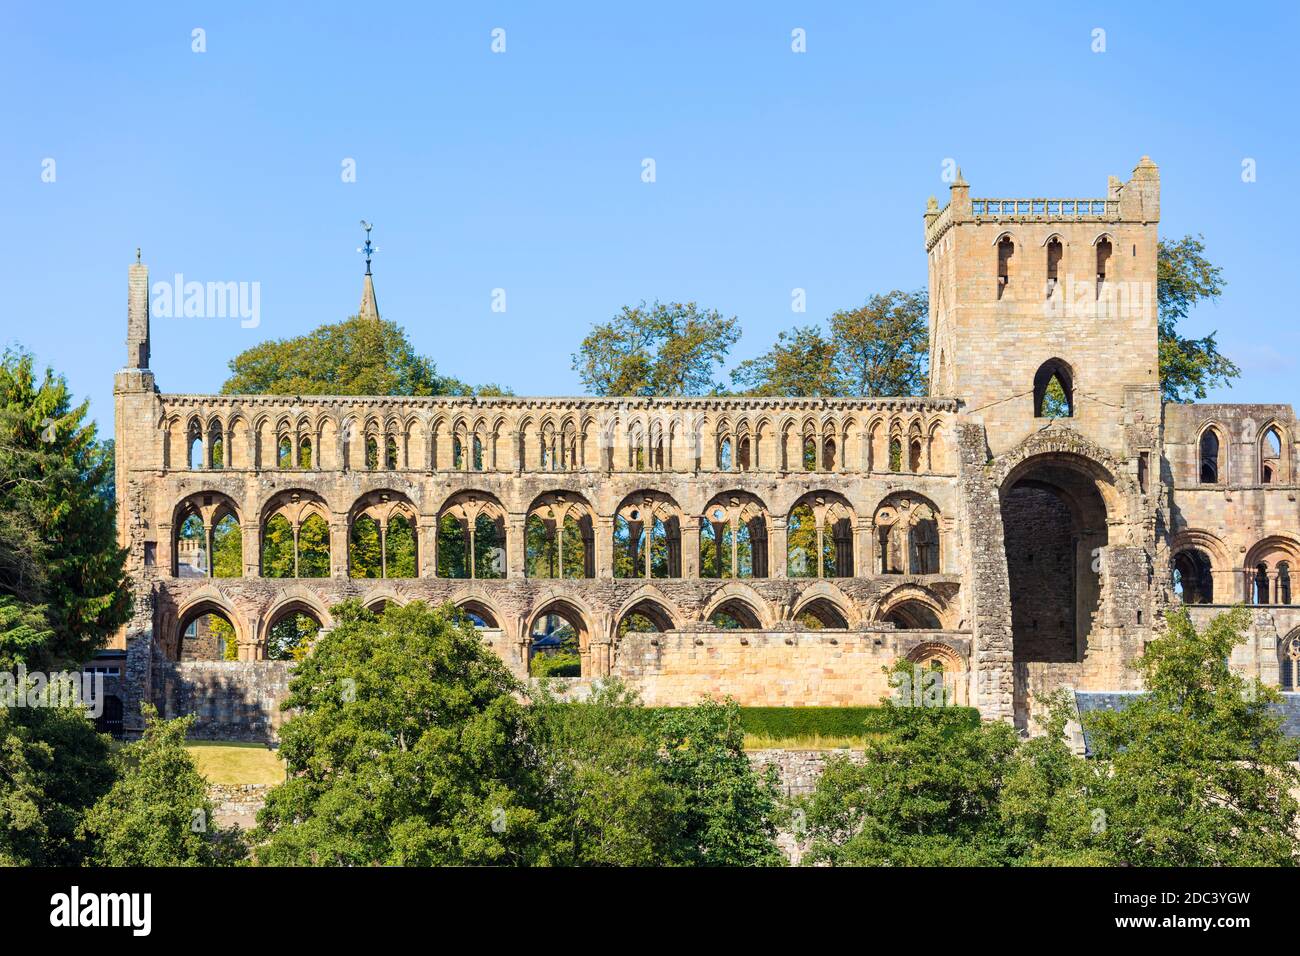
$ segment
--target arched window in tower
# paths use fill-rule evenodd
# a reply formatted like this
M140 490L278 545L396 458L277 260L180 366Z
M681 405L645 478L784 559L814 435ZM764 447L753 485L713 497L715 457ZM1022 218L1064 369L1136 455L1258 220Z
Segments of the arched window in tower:
M366 438L365 445L365 465L367 469L374 470L378 469L379 465L379 447L378 442L375 436L371 435Z
M307 437L303 437L299 443L298 467L304 469L310 469L312 466L312 444L311 439Z
M806 471L815 471L817 466L817 445L814 437L810 436L806 436L803 443L803 469Z
M290 468L294 467L293 453L293 446L291 438L287 435L282 435L279 439L277 445L277 464L279 468Z
M1046 260L1047 272L1046 295L1048 299L1052 298L1059 281L1059 269L1063 254L1063 246L1059 239L1054 238L1048 242L1046 249Z
M836 454L836 444L834 438L828 437L823 441L822 469L826 471L833 471L835 468Z
M1107 277L1109 261L1112 255L1112 244L1108 238L1103 237L1096 244L1096 296L1099 300L1102 296Z
M901 438L896 435L890 438L889 445L889 470L892 472L902 472L903 451Z
M718 468L722 471L731 471L733 466L732 446L730 438L723 438L719 445L718 454Z
M1053 358L1042 364L1034 377L1034 414L1036 418L1054 418L1073 417L1073 392L1072 373L1068 364L1061 360Z
M1003 236L997 246L998 263L997 298L1001 299L1010 283L1012 274L1011 264L1014 253L1014 244L1010 236Z
M1217 430L1208 427L1201 435L1199 446L1200 457L1199 470L1199 481L1203 484L1215 484L1219 483L1220 467L1220 442Z
M1277 603L1284 605L1291 605L1291 587L1289 573L1289 562L1283 561L1277 565L1278 599Z
M398 447L396 439L392 436L387 436L385 440L385 462L384 466L386 470L396 470L398 467Z
M1270 426L1262 435L1260 443L1260 483L1265 484L1272 484L1278 482L1281 478L1282 444L1280 433L1276 427Z

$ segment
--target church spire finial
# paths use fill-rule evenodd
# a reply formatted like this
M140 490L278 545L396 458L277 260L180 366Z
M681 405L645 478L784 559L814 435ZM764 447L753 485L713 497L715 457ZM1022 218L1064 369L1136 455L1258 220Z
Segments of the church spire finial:
M356 250L365 256L366 268L363 283L363 293L359 313L360 317L378 319L379 317L371 270L371 262L373 254L378 250L371 244L370 233L374 225L362 219L360 223L366 234L365 244Z

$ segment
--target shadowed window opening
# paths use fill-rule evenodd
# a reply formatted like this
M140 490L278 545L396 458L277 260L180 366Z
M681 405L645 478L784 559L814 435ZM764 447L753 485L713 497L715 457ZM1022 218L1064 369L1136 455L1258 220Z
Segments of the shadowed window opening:
M1213 604L1213 579L1210 559L1205 553L1197 549L1186 549L1176 555L1173 562L1173 587L1176 594L1184 604Z
M1200 483L1215 484L1219 482L1220 466L1219 462L1220 452L1220 443L1217 431L1211 428L1206 430L1202 435L1200 441Z

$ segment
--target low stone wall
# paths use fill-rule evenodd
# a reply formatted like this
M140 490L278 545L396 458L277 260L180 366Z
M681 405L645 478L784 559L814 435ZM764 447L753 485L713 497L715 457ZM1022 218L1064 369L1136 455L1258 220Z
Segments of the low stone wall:
M211 783L208 787L208 796L213 805L213 821L216 826L224 828L234 826L246 829L252 827L256 821L256 815L263 807L271 785L261 784L229 785Z
M619 640L610 672L638 691L646 706L677 706L694 704L704 697L733 697L741 706L874 706L890 693L886 668L907 651L906 642L897 632L845 630L797 631L713 630L628 633ZM968 654L970 635L956 632L910 632L906 640L945 644L963 659Z
M825 767L828 758L834 755L847 756L854 764L863 761L863 752L859 750L833 750L829 751L766 749L746 753L755 771L761 774L769 767L775 767L782 794L788 797L806 796L812 792Z
M291 662L273 661L238 662L178 662L159 661L154 664L153 682L154 702L162 716L169 718L192 715L197 718L188 736L199 739L271 743L278 739L278 731L285 718L280 705L287 695Z
M733 697L741 706L875 706L890 691L885 667L920 644L942 643L963 659L969 652L969 635L960 632L920 631L903 636L890 631L835 630L813 631L708 630L626 634L617 645L610 673L638 692L646 706L689 706L706 697ZM154 660L152 682L154 704L165 717L196 715L191 737L199 739L275 742L286 715L279 707L287 694L292 662L271 661L211 662ZM497 629L485 632L485 641L517 671L522 669ZM589 691L591 679L576 678L564 682L576 698ZM957 703L965 703L965 687L957 689Z

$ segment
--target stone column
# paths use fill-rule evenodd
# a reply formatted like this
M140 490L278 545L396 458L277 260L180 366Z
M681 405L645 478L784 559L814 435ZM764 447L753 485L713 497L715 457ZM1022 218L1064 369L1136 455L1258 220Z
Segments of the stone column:
M587 676L603 678L608 677L611 671L612 659L612 644L609 638L601 638L591 640L588 650L590 670L585 666L583 670L583 677ZM588 663L584 660L584 666Z
M614 516L599 515L595 518L594 525L595 573L596 578L609 579L613 577L613 534Z
M515 580L522 579L526 576L526 538L525 534L526 520L526 515L521 513L511 513L506 516L507 558L506 578Z
M176 561L175 540L172 523L169 521L158 523L157 559L159 567L165 576L174 576L176 572Z
M700 575L699 563L700 545L700 517L688 514L681 519L681 562L682 578L687 579L699 579Z
M330 524L330 577L335 578L347 578L349 574L348 561L348 530L346 517L336 515L334 519ZM297 547L297 533L295 529L295 551Z
M436 551L437 529L437 519L419 518L417 522L417 543L418 573L420 577L437 577L437 555Z
M771 578L784 579L788 577L788 537L787 516L781 515L774 515L769 517L770 526L769 539L769 574ZM816 558L821 559L819 554Z
M248 577L258 577L260 573L260 527L254 523L241 524L241 545L243 568L243 576Z
M874 573L872 544L873 538L873 528L871 519L864 517L858 517L854 529L854 577L866 577Z

